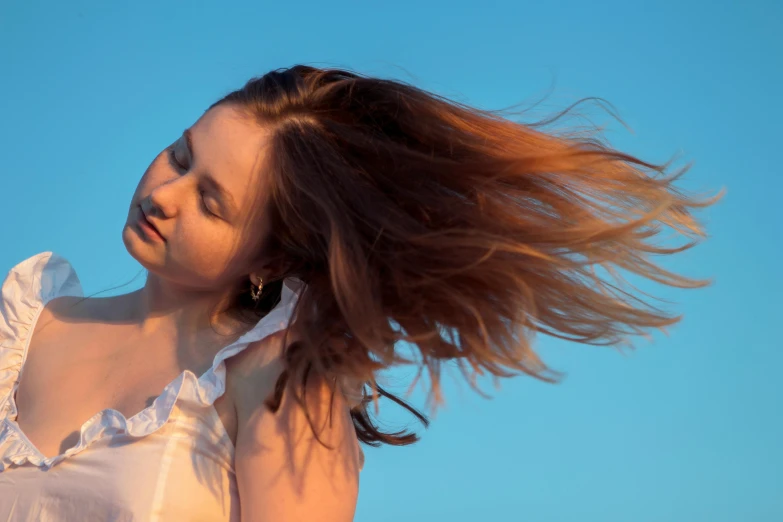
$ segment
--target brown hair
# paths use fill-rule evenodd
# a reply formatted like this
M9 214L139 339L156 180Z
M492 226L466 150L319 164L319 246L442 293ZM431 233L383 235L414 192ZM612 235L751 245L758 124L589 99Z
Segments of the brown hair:
M429 403L434 407L442 402L439 376L443 362L455 361L476 391L475 375L509 376L521 373L552 382L558 379L530 347L535 331L586 344L620 345L651 328L663 329L681 319L655 307L628 290L617 268L671 286L694 289L709 283L678 275L657 265L650 257L688 250L704 232L690 210L712 204L721 196L701 199L686 195L672 185L690 166L666 176L668 166L649 163L609 147L598 132L541 131L573 107L549 120L525 124L512 121L499 112L476 109L399 81L368 77L348 71L297 66L256 77L212 105L232 104L273 130L268 158L271 235L264 254L274 253L288 264L283 277L296 276L308 284L296 307L296 341L285 348L285 371L267 405L276 411L287 383L301 383L291 388L301 406L309 374L320 375L335 388L340 379L367 383L364 402L350 411L359 439L368 444L410 444L419 438L412 432L384 433L371 419L367 405L380 394L406 407L426 424L426 417L376 382L377 372L400 363L415 363L430 374ZM666 246L656 242L665 226L690 239L684 246ZM265 290L269 306L279 297L279 283ZM417 348L412 359L399 352L400 340Z

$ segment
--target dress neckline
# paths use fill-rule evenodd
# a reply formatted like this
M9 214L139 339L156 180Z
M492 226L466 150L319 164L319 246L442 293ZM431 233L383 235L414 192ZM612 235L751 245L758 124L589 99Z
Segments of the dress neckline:
M6 362L15 369L12 386L5 398L0 397L0 413L2 417L0 428L0 471L10 463L18 465L28 462L46 469L84 450L97 440L119 433L138 438L146 436L160 429L169 419L176 404L182 402L210 407L225 391L225 360L245 349L250 344L287 327L304 284L300 279L289 278L284 281L280 302L250 329L234 341L221 348L215 355L211 366L199 376L187 368L166 385L149 406L128 418L113 408L103 409L81 424L78 443L55 456L46 457L29 439L17 423L18 414L16 395L22 370L36 325L46 305L54 298L67 295L83 298L83 291L76 272L66 259L51 252L43 252L24 261L12 269L9 276L15 273L22 278L7 278L3 285L3 300L18 298L15 309L28 319L17 338L9 337L14 343L9 350L0 350L0 367ZM12 330L14 325L6 316L5 326ZM28 284L13 284L21 281ZM3 325L0 317L0 332Z

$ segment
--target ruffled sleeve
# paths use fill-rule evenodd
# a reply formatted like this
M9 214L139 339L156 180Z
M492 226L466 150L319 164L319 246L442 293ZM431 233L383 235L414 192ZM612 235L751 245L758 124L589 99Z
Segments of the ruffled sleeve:
M73 268L67 260L52 252L47 251L32 256L22 261L10 269L2 283L0 301L0 419L4 418L8 412L10 395L19 377L20 370L24 361L31 328L40 312L47 303L56 297L67 295L74 296L83 296L81 284Z

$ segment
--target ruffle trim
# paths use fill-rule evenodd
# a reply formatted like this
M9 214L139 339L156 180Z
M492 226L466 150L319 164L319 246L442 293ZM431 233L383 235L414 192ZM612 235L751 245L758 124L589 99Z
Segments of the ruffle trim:
M250 344L286 327L304 284L300 279L290 278L285 280L280 303L255 326L234 342L221 349L214 357L212 366L199 377L189 370L185 370L166 386L150 406L129 418L115 409L106 409L97 413L81 426L79 442L60 455L47 458L28 439L16 422L18 412L15 402L15 396L31 333L40 313L48 302L59 296L83 296L81 284L73 268L67 260L52 252L42 252L23 261L11 269L2 286L2 298L0 302L0 411L0 472L10 464L19 465L27 463L46 469L71 456L78 454L99 439L121 433L138 438L144 437L158 430L167 423L175 406L179 401L209 408L225 391L225 360L241 351Z

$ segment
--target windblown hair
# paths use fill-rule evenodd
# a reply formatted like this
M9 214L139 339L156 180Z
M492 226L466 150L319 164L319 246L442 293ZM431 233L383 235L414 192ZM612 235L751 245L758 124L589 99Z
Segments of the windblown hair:
M263 256L273 253L288 264L279 279L293 275L308 284L296 307L297 340L285 348L285 370L266 406L276 411L289 382L301 406L308 375L317 374L336 387L343 379L366 384L364 402L350 411L360 440L368 444L411 444L419 438L412 432L384 433L373 421L367 408L380 394L402 405L427 424L426 416L377 384L378 372L398 364L413 363L429 373L429 402L436 406L443 402L440 377L443 362L454 361L477 392L476 375L506 377L523 373L552 383L560 378L536 354L530 344L536 331L581 343L619 346L653 328L662 330L680 320L628 291L618 269L674 287L697 288L710 283L678 275L659 266L650 257L688 250L705 233L690 211L713 204L720 196L701 198L683 195L673 184L690 166L667 176L668 165L654 165L608 147L597 131L591 133L540 131L555 120L525 124L512 121L499 112L476 109L399 81L368 77L343 70L297 66L256 77L212 105L231 104L273 131L265 166L272 233ZM665 228L689 239L685 245L667 246L654 242ZM268 306L279 297L280 283L264 287ZM400 340L416 348L413 359L402 354Z

